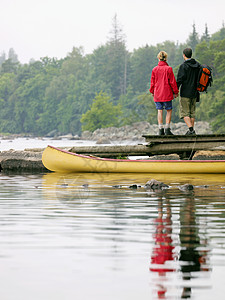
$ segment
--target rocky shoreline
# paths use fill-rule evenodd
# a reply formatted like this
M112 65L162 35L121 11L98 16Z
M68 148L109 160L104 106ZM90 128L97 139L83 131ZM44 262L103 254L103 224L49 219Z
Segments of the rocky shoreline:
M27 150L21 151L12 150L4 151L0 152L0 168L1 172L44 172L48 171L44 166L42 162L42 154L43 150L41 149L38 151L25 151Z
M128 143L136 144L146 142L142 135L158 135L158 126L155 124L151 125L147 122L139 122L132 125L124 126L120 128L113 127L102 129L98 129L92 133L87 131L83 132L80 137L76 137L71 134L62 136L54 136L60 139L64 138L71 139L77 139L94 141L98 144L117 144L121 143L130 144ZM23 151L9 150L0 152L0 170L3 172L47 172L48 170L44 166L41 159L42 157L42 153L44 149L39 149L24 149ZM216 160L220 159L225 160L225 149L221 149L221 151L197 151L192 159L197 160L205 160L207 159ZM197 134L212 134L211 128L207 122L196 122L195 131L196 129ZM181 123L171 124L171 129L175 135L185 134L187 129L185 124L180 122ZM157 155L148 158L150 159L179 159L178 155L174 154L170 155ZM11 138L21 137L22 136L14 135ZM27 138L32 136L26 135ZM67 150L71 150L67 146ZM66 140L65 145L66 147Z
M127 125L119 128L113 127L97 129L93 133L88 131L84 131L81 136L81 139L86 140L91 140L96 141L97 144L109 144L117 142L122 142L126 141L135 142L145 142L145 139L141 136L146 135L158 135L158 124L151 124L147 122L138 122L131 125ZM212 130L208 122L199 121L201 122L196 122L195 126L195 130L197 134L213 134ZM187 127L185 123L181 122L177 123L171 123L171 131L176 135L182 135L186 133Z
M48 133L44 138L49 138L61 140L63 139L74 140L84 140L95 141L99 144L108 144L118 142L130 141L131 142L143 142L146 140L141 136L146 135L158 135L158 125L149 123L144 121L145 122L137 122L130 125L123 126L118 128L112 127L98 129L93 132L87 131L82 132L81 136L74 134L70 133L62 135L61 133L54 130ZM197 134L211 134L213 133L209 123L204 121L200 121L195 123L195 129ZM178 123L171 123L171 128L172 132L176 135L181 135L185 134L187 130L187 126L183 121ZM5 139L10 140L21 137L26 138L34 138L34 136L30 134L11 134L9 135L0 135L0 137L3 141Z

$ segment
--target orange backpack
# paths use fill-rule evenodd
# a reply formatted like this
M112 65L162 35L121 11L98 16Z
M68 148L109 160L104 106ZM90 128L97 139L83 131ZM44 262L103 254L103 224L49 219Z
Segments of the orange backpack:
M197 90L200 92L207 92L207 87L212 85L213 78L212 80L212 70L209 66L205 65L202 65L200 70L198 79Z

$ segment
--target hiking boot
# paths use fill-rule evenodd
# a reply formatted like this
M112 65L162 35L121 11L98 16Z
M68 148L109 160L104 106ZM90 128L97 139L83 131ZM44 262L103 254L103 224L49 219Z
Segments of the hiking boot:
M170 128L166 128L165 131L165 135L174 135L171 131L171 129Z
M159 129L159 135L165 135L164 128L160 128L162 129Z
M194 130L192 131L188 130L185 135L196 135L195 131Z

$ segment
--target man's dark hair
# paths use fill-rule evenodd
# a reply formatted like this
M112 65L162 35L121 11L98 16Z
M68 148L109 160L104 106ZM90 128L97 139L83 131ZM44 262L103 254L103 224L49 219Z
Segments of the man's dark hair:
M183 54L188 58L191 58L192 56L192 49L190 48L186 48L183 50Z

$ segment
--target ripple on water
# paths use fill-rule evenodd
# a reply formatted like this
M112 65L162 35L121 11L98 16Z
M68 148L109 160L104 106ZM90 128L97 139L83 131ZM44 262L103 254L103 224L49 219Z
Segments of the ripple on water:
M44 299L80 298L87 299L151 299L165 296L171 299L177 299L192 296L199 300L217 298L225 291L221 281L221 272L225 272L224 259L225 216L224 212L225 190L219 176L218 182L208 176L203 182L198 178L191 176L177 178L163 177L162 180L169 185L169 189L161 191L147 191L143 186L151 177L147 175L134 176L126 175L105 176L97 174L60 175L50 173L45 175L0 175L0 235L1 239L0 258L1 265L0 278L3 288L2 293L8 294L8 299L14 299L14 295L9 286L16 285L19 298ZM199 185L192 191L182 191L178 188L179 184L194 183ZM140 186L136 190L128 187L133 184ZM29 281L29 289L25 289L24 282ZM160 179L158 174L155 179Z

